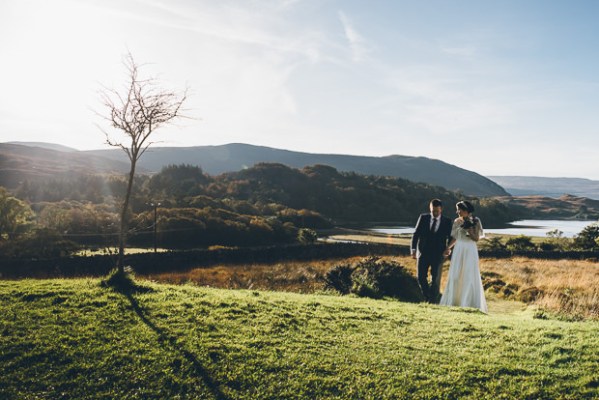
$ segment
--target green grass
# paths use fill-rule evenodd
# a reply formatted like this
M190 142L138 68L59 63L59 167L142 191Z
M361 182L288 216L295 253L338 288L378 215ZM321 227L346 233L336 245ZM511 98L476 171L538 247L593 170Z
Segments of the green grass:
M143 283L148 289L125 295L101 286L99 280L54 280L0 281L0 399L164 399L224 398L237 399L330 398L381 399L409 398L422 399L508 399L599 398L599 321L573 322L535 318L535 311L491 303L491 312L488 316L472 310L329 295L306 295L277 292L240 291Z

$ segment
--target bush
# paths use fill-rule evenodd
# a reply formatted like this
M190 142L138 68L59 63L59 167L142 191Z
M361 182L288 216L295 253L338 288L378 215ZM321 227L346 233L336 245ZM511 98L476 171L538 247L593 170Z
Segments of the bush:
M4 188L0 186L0 241L13 239L18 237L22 234L27 233L31 227L34 216L33 212L28 204L10 195L10 193Z
M343 294L352 293L362 297L380 298L385 297L392 297L405 301L416 302L422 300L422 295L416 279L402 266L395 262L382 260L377 257L371 256L360 261L355 266L341 265L335 267L328 272L325 278L327 282L327 287L334 288Z
M531 237L524 235L520 235L515 237L509 238L506 242L506 248L511 251L535 251L535 246L533 242Z
M491 251L502 251L506 250L506 245L502 243L501 237L495 236L493 236L481 241L479 246L480 250Z
M73 242L65 239L58 233L49 229L37 229L32 233L18 239L2 243L0 243L0 257L27 259L48 259L68 256L79 250L80 246Z
M333 289L345 295L350 293L352 286L352 280L351 276L355 268L347 264L343 264L335 266L328 271L324 277L326 289Z
M597 243L597 239L599 239L599 223L594 223L584 228L574 239L574 246L582 250L595 250L599 248L599 243Z
M539 244L539 249L542 251L556 251L560 250L560 249L557 243L554 243L556 242L545 240L547 241L544 241Z
M314 230L306 228L300 228L298 234L298 241L303 244L311 244L317 241L318 236L316 232Z

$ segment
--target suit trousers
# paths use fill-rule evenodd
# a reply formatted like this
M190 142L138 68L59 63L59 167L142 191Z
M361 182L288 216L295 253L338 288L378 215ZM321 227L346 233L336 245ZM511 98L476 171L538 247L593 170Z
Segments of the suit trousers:
M440 293L440 286L442 270L442 265L444 261L443 253L432 253L426 252L419 255L417 262L417 277L422 293L427 301L435 303L439 303ZM430 268L431 280L430 286L428 280L428 274Z

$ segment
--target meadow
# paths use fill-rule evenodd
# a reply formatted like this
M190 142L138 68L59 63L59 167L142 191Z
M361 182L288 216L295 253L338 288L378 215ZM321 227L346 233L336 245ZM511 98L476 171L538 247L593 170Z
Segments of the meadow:
M325 293L306 294L257 290L231 290L203 287L192 284L175 285L139 280L141 286L131 291L118 291L102 285L99 279L0 281L0 354L2 369L0 376L0 399L140 399L157 398L180 399L302 399L325 398L354 399L589 399L599 397L598 320L566 321L538 314L535 308L490 296L490 315L472 310L334 295Z
M599 334L599 263L592 260L542 260L519 257L506 259L482 258L480 266L489 306L488 316L476 310L442 307L437 305L405 303L390 298L379 300L340 295L326 288L323 277L335 265L360 262L360 257L306 261L287 261L273 264L223 264L181 271L136 276L137 288L117 290L107 286L98 278L78 279L0 280L0 399L336 399L599 399ZM415 276L415 260L406 256L380 257L401 264ZM406 239L377 236L369 240L404 245ZM445 262L442 283L444 287L449 263Z
M539 313L547 313L568 319L599 319L599 263L591 260L547 260L517 257L505 259L481 258L480 267L484 285L488 296L507 300L523 302L537 309ZM345 263L357 263L362 257L356 257L347 259L336 259L307 262L288 262L275 264L239 265L219 265L193 269L183 272L172 272L139 276L141 278L158 282L179 284L188 283L205 286L232 289L251 289L308 293L318 293L325 289L323 277L333 266ZM380 258L391 260L402 265L416 276L415 260L410 257L395 257L385 256ZM449 264L448 260L444 265L441 288L445 285Z

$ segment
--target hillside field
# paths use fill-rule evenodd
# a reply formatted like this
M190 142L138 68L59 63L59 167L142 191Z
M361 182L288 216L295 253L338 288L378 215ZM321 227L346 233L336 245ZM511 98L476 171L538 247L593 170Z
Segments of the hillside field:
M514 302L491 300L489 316L472 310L339 296L326 293L306 294L265 291L216 289L189 285L172 285L141 281L142 290L124 294L102 286L98 279L54 280L0 281L0 354L2 369L0 376L0 399L142 399L157 398L180 399L277 399L292 398L389 399L394 398L441 399L575 399L599 397L599 321L593 320L570 322L549 318Z

